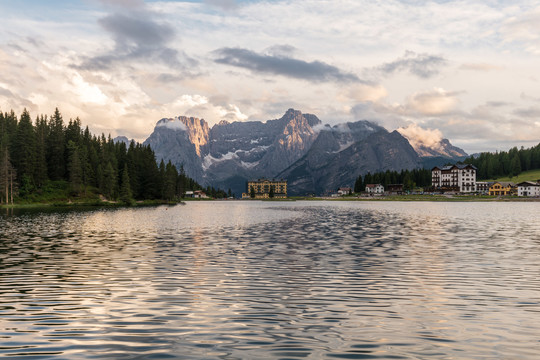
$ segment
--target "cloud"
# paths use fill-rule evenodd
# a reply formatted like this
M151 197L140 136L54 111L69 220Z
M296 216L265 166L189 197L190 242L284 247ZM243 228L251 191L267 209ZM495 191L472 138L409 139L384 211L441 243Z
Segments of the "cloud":
M204 96L198 95L181 95L172 105L176 107L182 107L189 108L204 105L209 103L208 98Z
M351 73L345 72L336 67L320 61L315 61L309 62L293 58L287 55L275 54L259 54L250 50L239 48L219 48L212 53L217 57L214 61L217 63L247 69L255 73L270 74L305 80L313 82L360 82L360 79L355 75Z
M238 121L244 121L248 119L247 115L243 114L239 107L233 104L220 102L219 96L214 99L217 102L211 102L209 98L205 96L197 94L190 95L185 93L166 106L169 110L186 116L192 116L200 118L205 118L211 125L220 121L221 120L226 120L231 122Z
M112 6L128 8L139 8L144 7L144 0L96 0L100 3L101 3L106 6Z
M518 109L514 110L513 114L520 117L525 118L532 118L536 119L540 118L540 107L537 106L533 107Z
M381 100L387 97L388 93L387 89L381 85L359 84L355 84L350 86L343 89L339 95L339 99L344 102L348 102L352 99L356 102L362 102L369 101L376 102Z
M533 9L512 17L505 21L501 27L501 32L506 42L512 42L523 45L526 52L536 54L540 54L540 6Z
M463 63L459 68L460 70L475 71L479 71L484 72L502 70L504 69L504 67L487 63Z
M448 62L445 58L437 55L424 54L420 54L410 51L406 51L404 56L392 62L386 63L378 67L379 71L386 75L390 75L397 72L407 72L420 78L426 79L438 74L442 67L446 66Z
M458 100L457 96L460 92L448 92L443 89L437 88L431 91L422 93L416 93L408 99L407 107L423 115L432 116L437 116L447 114L454 110L455 110Z
M236 9L239 5L237 1L235 0L204 0L204 3L213 6L218 7L222 9L227 11Z
M416 124L411 124L405 128L401 127L396 130L406 138L407 138L413 147L413 148L418 149L424 146L425 147L442 150L440 142L444 139L441 131L437 129L425 129L421 127Z
M114 48L100 55L85 58L77 68L87 70L105 70L117 65L125 65L134 62L140 62L154 64L162 64L177 70L182 70L189 66L195 66L198 62L181 52L167 45L176 38L176 30L168 24L154 20L155 16L152 12L133 10L108 15L98 20L99 25L111 36L114 42Z
M172 130L179 131L186 131L187 129L186 125L181 122L178 118L173 118L175 119L163 119L159 121L156 125L156 127L164 127Z
M13 108L14 105L16 105L15 108L26 108L30 110L36 110L36 105L30 101L23 97L17 94L15 94L10 90L4 87L0 83L0 111L2 107L6 110L9 108L9 104Z

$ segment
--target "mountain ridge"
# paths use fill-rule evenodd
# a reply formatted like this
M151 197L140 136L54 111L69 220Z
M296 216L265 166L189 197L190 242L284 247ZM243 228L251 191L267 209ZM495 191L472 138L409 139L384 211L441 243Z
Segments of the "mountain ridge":
M158 160L170 161L179 168L183 167L187 175L204 184L232 189L237 195L245 191L245 183L248 179L283 177L288 179L290 194L319 193L347 185L351 186L358 175L371 171L411 169L422 165L421 157L409 140L397 131L389 132L378 124L364 120L344 123L332 126L323 125L319 117L290 108L281 118L264 121L230 122L223 120L210 127L206 120L193 117L179 116L172 118L164 118L158 121L153 131L144 143L151 146ZM427 148L422 150L424 155L442 156L439 148L463 150L454 147L445 138L446 142L436 149Z

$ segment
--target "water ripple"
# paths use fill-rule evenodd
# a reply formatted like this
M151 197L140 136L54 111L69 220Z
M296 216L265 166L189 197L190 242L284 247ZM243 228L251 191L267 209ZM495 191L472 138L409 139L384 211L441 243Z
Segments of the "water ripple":
M540 230L537 203L443 203L227 202L200 202L176 207L55 213L25 213L0 217L0 356L30 359L309 359L330 358L353 359L462 359L510 358L535 359L540 351L539 341L540 285Z

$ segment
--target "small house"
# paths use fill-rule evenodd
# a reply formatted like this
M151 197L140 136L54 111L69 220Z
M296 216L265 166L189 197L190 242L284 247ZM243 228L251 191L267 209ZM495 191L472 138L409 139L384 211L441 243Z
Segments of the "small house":
M399 195L403 194L403 184L388 184L386 190L389 195Z
M348 187L340 187L337 192L337 193L339 196L343 196L348 195L352 193L352 188Z
M518 184L517 185L517 192L518 196L531 197L540 196L540 182L525 181Z
M366 184L365 188L365 192L369 194L375 195L376 194L383 194L384 192L384 186L381 184Z
M502 196L511 195L515 193L516 193L516 187L514 183L510 182L495 182L490 186L489 191L489 195L494 196Z

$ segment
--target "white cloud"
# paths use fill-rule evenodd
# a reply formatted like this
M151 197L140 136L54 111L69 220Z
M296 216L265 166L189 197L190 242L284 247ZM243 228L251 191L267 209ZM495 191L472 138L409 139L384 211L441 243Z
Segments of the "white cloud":
M439 129L451 140L502 143L517 138L540 139L528 98L520 94L533 94L537 91L540 69L537 64L540 43L540 9L535 1L402 1L334 0L237 2L230 0L209 0L205 2L183 2L127 0L94 0L82 6L74 5L69 10L36 4L23 13L16 8L17 2L2 4L4 32L0 33L1 108L20 112L25 105L34 113L50 114L57 105L66 119L77 116L94 131L120 133L142 140L150 133L157 120L164 117L182 115L204 118L212 125L223 119L230 121L265 120L279 117L290 107L315 114L324 122L334 123L365 119L383 124L390 130L413 123ZM222 48L238 48L259 54L301 59L305 63L330 64L341 71L372 81L358 84L327 82L314 84L288 77L277 77L267 72L255 72L214 64L209 54ZM98 60L115 66L76 68L85 59ZM147 25L135 33L120 26L133 23ZM383 76L375 70L385 64L393 76ZM148 11L152 18L141 18L139 10ZM131 13L129 20L113 13ZM432 64L435 59L435 67L422 68L424 62ZM502 101L510 104L503 108L494 105Z
M204 105L208 103L208 99L204 96L195 94L196 95L190 95L186 94L181 96L172 104L176 109L177 107L184 108L192 108L192 107Z
M79 73L75 72L72 76L71 86L69 86L74 93L78 95L81 102L86 103L94 103L100 105L104 105L108 102L108 98L101 90L97 85L91 84L85 81Z
M157 127L163 127L174 130L179 131L186 131L187 129L186 125L179 120L178 118L173 118L175 119L163 119L158 122L156 126Z
M458 103L457 92L449 92L440 88L436 88L431 91L427 92L413 94L408 100L408 107L413 110L423 115L435 116L447 114L455 110Z
M424 146L430 148L438 150L442 150L440 143L443 138L442 131L435 129L425 129L421 127L416 124L411 124L405 128L400 128L396 130L406 138L407 138L413 147L413 148L418 149Z
M540 54L540 6L530 10L509 18L504 22L501 28L501 31L504 37L505 41L518 43L523 45L525 51L530 52L537 55Z

